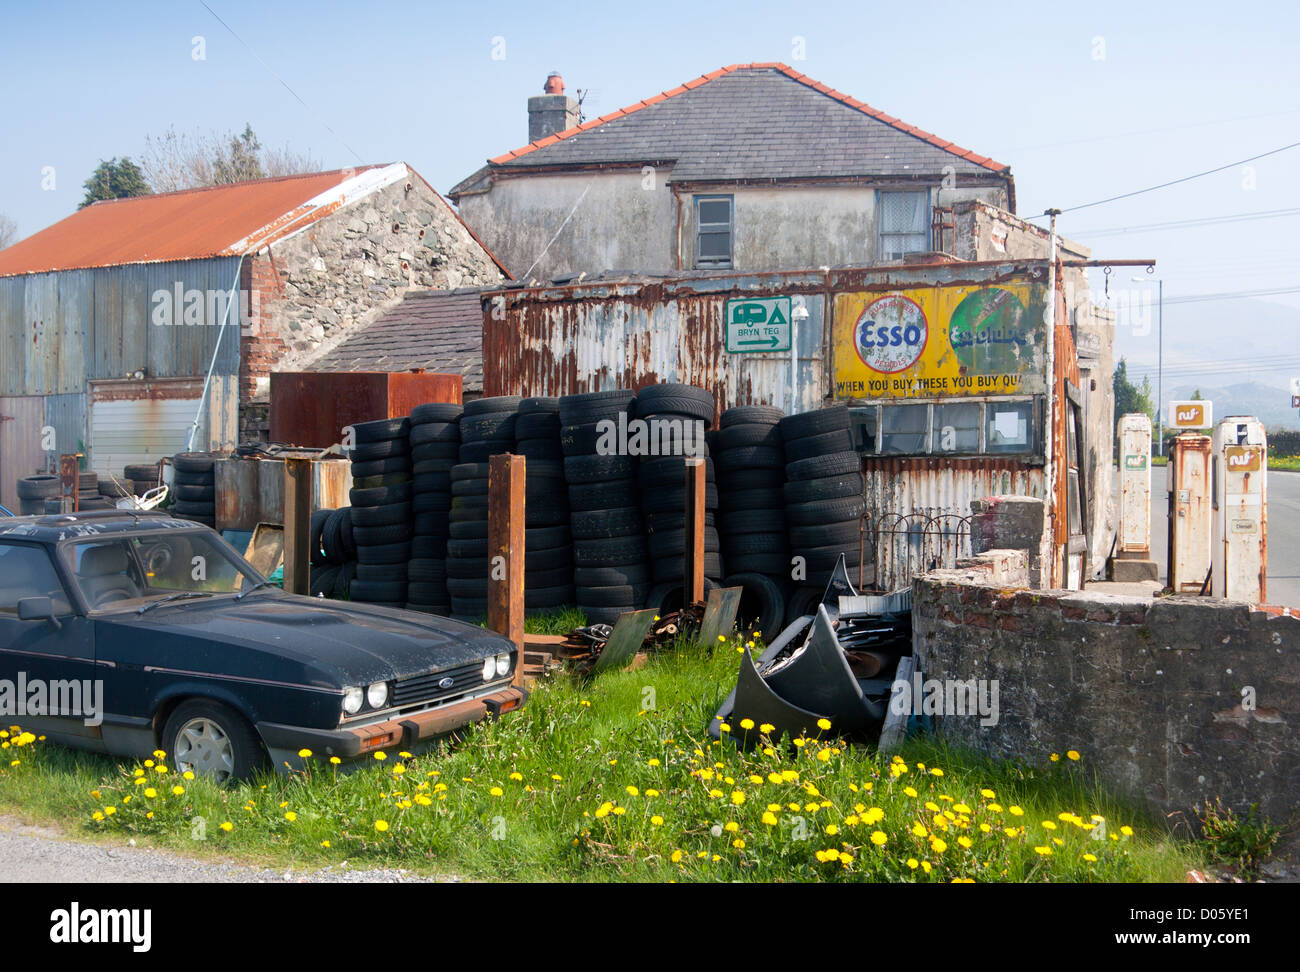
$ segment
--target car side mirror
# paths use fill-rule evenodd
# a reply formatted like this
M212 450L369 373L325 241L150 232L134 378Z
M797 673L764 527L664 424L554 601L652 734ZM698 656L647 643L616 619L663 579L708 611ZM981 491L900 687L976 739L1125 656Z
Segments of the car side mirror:
M34 596L18 599L17 604L17 612L20 620L49 620L56 629L61 628L61 624L55 616L52 601L48 596Z

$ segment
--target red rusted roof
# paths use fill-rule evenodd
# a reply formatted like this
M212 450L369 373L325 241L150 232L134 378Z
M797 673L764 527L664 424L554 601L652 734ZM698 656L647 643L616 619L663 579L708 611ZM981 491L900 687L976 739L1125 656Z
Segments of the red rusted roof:
M97 202L0 252L0 276L60 270L238 255L256 250L323 217L349 201L341 193L329 194L359 174L382 165L265 179L229 185Z
M672 98L722 76L739 70L752 69L773 69L825 95L908 134L912 135L965 160L995 172L1004 172L1008 167L991 159L959 146L930 133L905 123L861 101L829 87L780 62L763 62L746 64L734 64L703 75L675 88L568 129L553 134L520 148L490 159L490 163L498 165L507 163L538 149L608 123L668 98Z

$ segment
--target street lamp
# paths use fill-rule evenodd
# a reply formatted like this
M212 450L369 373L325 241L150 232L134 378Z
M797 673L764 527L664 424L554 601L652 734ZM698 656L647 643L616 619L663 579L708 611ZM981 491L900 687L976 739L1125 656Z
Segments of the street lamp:
M1157 364L1158 370L1157 393L1157 455L1163 456L1163 424L1162 420L1163 404L1162 381L1162 342L1163 320L1163 278L1156 280L1158 284L1158 349ZM1151 277L1145 277L1133 276L1132 281L1136 283L1149 282Z

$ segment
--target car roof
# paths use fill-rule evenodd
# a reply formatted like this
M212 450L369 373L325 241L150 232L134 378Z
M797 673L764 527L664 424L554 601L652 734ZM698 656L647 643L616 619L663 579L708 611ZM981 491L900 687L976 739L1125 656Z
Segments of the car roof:
M202 524L153 511L97 510L70 514L53 514L0 518L0 539L20 539L50 543L55 543L69 539L86 539L127 535L143 532L184 529L207 530Z

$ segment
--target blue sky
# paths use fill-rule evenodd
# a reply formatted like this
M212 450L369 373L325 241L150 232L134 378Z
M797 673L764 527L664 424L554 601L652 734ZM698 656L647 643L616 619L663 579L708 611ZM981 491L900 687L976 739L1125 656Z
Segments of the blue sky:
M84 181L100 158L141 153L147 133L239 130L248 121L264 142L309 151L329 169L364 162L406 160L443 192L488 158L526 142L526 102L553 69L563 73L570 92L590 89L585 112L594 117L732 62L779 60L913 124L1012 166L1021 216L1073 206L1188 175L1300 140L1300 12L1294 4L1125 3L1051 4L678 3L372 3L207 1L248 45L237 40L196 0L155 3L16 3L6 0L0 48L7 133L0 159L0 207L27 236L75 210ZM1181 351L1189 362L1233 357L1231 349L1169 347L1183 307L1221 311L1225 322L1238 321L1251 301L1178 304L1174 297L1300 286L1295 246L1300 214L1092 237L1089 231L1300 208L1300 148L1255 163L1253 174L1235 169L1191 183L1062 216L1061 232L1091 244L1097 257L1156 257L1165 282L1166 356ZM1134 360L1154 359L1154 337L1120 333L1118 346ZM1300 310L1300 293L1262 298ZM305 108L254 56L253 51L307 103ZM40 188L45 166L55 167L56 189ZM1130 286L1131 271L1115 271L1111 286ZM204 37L206 59L191 57L197 36ZM1277 353L1296 357L1300 369L1299 340Z

